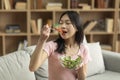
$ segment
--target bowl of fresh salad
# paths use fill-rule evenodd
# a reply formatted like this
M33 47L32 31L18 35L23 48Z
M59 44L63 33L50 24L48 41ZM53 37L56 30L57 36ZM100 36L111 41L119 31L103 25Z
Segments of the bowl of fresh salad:
M62 56L60 59L61 65L66 68L71 69L75 69L82 63L82 59L81 56L78 56L78 57L74 59L70 56Z

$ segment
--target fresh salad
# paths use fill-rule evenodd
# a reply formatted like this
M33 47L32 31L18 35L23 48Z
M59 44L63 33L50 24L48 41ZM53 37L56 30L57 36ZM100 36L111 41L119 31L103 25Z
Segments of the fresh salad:
M53 25L53 28L60 33L63 33L63 31L60 26L61 25L57 23Z
M61 60L61 64L65 67L70 69L74 69L78 67L82 62L82 60L81 56L79 56L75 59L72 59L71 56L63 56L59 59Z

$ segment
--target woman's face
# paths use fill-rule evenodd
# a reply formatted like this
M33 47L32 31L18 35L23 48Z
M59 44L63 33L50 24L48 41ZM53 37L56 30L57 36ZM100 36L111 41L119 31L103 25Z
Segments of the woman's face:
M60 36L64 39L68 39L72 37L74 37L75 34L77 30L76 28L72 23L69 18L67 14L65 15L61 18L59 23L60 23L61 28L63 32L59 34L61 35Z

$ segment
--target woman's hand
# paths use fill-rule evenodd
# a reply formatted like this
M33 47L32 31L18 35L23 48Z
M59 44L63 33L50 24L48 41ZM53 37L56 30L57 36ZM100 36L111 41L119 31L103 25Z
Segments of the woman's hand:
M48 25L47 23L46 25L44 25L41 31L41 39L43 40L47 40L49 38L51 29Z
M85 80L86 76L86 65L84 65L77 70L78 72L78 80Z

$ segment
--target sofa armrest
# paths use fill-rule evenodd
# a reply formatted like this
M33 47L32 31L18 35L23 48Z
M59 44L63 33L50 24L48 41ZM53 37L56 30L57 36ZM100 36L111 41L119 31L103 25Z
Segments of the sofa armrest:
M104 50L102 50L104 61L105 66L106 70L112 70L110 71L120 72L120 53L110 51Z

